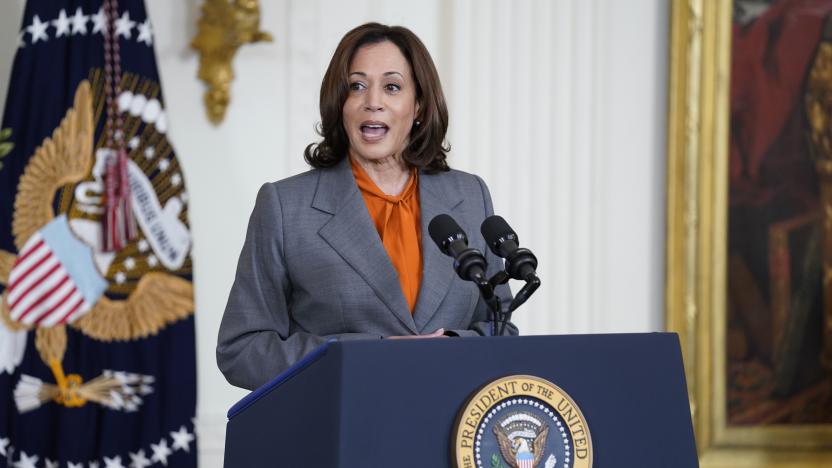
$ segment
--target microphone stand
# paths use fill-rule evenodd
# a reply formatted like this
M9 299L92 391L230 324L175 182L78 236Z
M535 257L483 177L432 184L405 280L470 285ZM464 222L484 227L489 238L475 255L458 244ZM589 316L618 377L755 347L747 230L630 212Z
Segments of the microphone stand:
M538 289L541 283L539 278L533 272L525 278L526 283L523 287L517 294L509 306L507 311L504 315L504 320L501 325L500 334L501 336L507 323L510 321L512 313L521 305L526 302L531 295Z
M489 314L488 318L491 323L491 333L493 337L496 332L495 321L502 316L502 301L494 292L495 286L502 283L495 283L494 280L499 277L502 272L498 272L495 276L488 280L481 276L477 278L475 282L480 292L481 296L486 303L489 309ZM506 278L503 282L507 281L507 274Z
M491 323L491 332L492 336L502 336L514 310L527 301L530 296L538 289L541 283L538 277L533 273L528 275L525 279L526 283L513 299L506 311L502 311L502 301L494 292L496 286L506 283L509 278L507 271L500 271L487 281L482 276L475 282L480 291L482 297L489 308L489 320Z

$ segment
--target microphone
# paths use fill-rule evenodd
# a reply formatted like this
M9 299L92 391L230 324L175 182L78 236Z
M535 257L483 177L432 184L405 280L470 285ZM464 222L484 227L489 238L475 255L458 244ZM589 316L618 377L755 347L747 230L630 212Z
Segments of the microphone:
M429 235L443 253L454 258L454 269L463 280L473 281L479 285L487 285L488 281L485 275L486 263L484 255L476 249L468 247L468 242L466 234L453 218L446 214L440 214L433 218L428 225Z
M519 247L519 241L517 235L503 218L496 215L492 215L484 220L481 226L481 233L491 251L496 255L506 260L506 271L511 278L520 280L529 281L536 279L536 269L538 262L533 253L528 249Z

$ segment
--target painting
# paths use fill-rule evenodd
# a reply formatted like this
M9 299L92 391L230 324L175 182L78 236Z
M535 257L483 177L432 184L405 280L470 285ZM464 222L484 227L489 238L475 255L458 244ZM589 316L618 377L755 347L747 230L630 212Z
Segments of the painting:
M679 333L685 359L691 408L702 466L832 466L832 0L680 0L673 3L671 22L671 59L668 146L667 329Z
M762 1L735 0L733 8L729 105L728 238L726 367L728 424L742 426L777 424L831 424L832 416L832 304L824 304L824 289L832 289L832 283L823 284L824 236L824 225L832 222L821 209L821 171L832 159L830 143L832 111L832 1Z

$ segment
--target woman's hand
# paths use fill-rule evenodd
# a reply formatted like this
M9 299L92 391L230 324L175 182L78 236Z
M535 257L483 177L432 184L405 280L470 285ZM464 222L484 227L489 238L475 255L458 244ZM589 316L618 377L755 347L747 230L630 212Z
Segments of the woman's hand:
M449 338L443 333L445 332L444 328L441 328L429 334L419 335L392 336L387 337L387 339L415 339L438 338Z

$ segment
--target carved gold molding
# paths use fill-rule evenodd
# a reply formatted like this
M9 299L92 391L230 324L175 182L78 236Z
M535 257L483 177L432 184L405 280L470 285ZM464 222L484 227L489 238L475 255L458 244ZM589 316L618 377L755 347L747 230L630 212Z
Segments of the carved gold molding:
M728 0L672 0L668 129L666 322L668 330L679 333L683 352L695 432L702 467L809 467L832 466L832 453L827 445L832 435L828 429L809 426L772 426L740 427L727 425L725 370L728 159L731 32L732 2Z
M205 0L202 9L202 16L198 23L198 33L190 45L200 53L200 64L198 76L208 87L204 95L205 109L211 122L218 125L223 119L230 100L230 87L235 75L231 63L239 47L246 44L260 42L272 42L272 37L269 33L260 30L260 8L257 0Z

